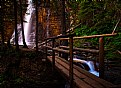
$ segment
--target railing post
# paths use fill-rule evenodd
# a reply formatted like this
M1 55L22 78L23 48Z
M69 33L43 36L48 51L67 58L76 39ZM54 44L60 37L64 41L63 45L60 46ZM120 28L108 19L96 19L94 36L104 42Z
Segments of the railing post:
M47 46L47 39L46 42L46 48L45 49L46 57L45 58L47 62L47 55L48 51Z
M59 52L59 56L60 58L62 53L60 52ZM61 44L61 39L59 42L59 47Z
M69 41L69 48L70 46L69 50L70 54L69 52L70 56L69 62L70 62L69 74L70 78L69 76L70 80L70 88L73 88L73 36L70 36Z
M52 50L52 68L54 72L55 64L55 52L56 51ZM54 44L55 40L56 39L52 39L52 48L56 47L55 46L55 42Z
M104 37L100 37L99 40L99 76L100 78L104 78Z

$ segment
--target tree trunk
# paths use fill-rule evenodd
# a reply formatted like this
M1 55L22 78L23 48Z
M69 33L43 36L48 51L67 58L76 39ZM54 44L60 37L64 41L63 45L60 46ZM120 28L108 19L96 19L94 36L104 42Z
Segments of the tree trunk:
M21 24L22 35L23 41L23 46L24 48L28 48L25 41L24 31L23 20L23 15L22 11L23 11L22 7L22 3L21 0L19 0L20 4L20 7L21 11L20 12Z
M65 0L62 0L62 34L65 35L66 33L66 23L65 10Z
M36 2L36 37L35 35L36 39L36 52L38 52L38 0L36 0L35 4Z
M15 25L15 40L16 50L18 51L19 50L18 37L17 24L17 4L16 0L14 0L14 13Z
M10 39L10 37L7 42L8 49L9 48L11 48Z
M66 23L65 10L65 0L62 0L62 35L66 35ZM62 43L63 46L68 46L68 41L67 40L63 40ZM62 53L62 58L65 58L67 61L68 58L68 54Z
M0 14L1 14L0 17L0 22L1 20L0 24L0 28L1 36L1 41L2 47L4 50L4 30L3 17L4 14L3 9L4 9L3 6L4 2L2 1L0 1L0 7L1 5Z

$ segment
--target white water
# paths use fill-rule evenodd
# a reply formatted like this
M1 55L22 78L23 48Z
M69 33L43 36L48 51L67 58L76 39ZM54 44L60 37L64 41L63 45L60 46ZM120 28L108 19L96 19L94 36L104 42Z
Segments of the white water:
M25 14L25 21L27 21L27 23L24 23L24 29L25 41L28 46L29 44L29 42L30 36L29 36L31 28L32 22L32 18L31 20L32 16L33 9L32 4L32 0L28 0L28 5L26 13L30 13L29 14Z
M25 41L27 45L30 45L30 38L32 35L31 36L32 32L31 34L32 25L31 27L32 23L32 18L31 20L33 12L34 9L32 4L32 0L28 0L28 4L27 2L28 5L27 10L25 14L24 19L26 22L25 24L25 22L23 23L24 27L24 31ZM17 25L18 35L18 41L19 45L23 45L22 32L21 28L21 24L19 24ZM11 43L15 43L15 30L10 41Z
M49 21L50 13L50 9L48 7L47 12L47 21L46 19L47 23L46 30L47 31L46 36L48 39L49 35Z
M90 68L89 72L99 77L99 72L96 71L94 65L95 64L91 61L86 61L86 63L89 67Z
M96 71L95 68L93 61L88 61L75 58L73 58L73 61L76 62L84 63L88 65L90 69L89 72L99 77L99 72Z

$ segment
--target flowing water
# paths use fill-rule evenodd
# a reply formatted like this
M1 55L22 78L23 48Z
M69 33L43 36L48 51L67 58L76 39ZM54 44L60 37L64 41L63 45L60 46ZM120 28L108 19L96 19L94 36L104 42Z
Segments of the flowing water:
M27 10L25 14L24 19L26 22L23 23L24 27L24 31L25 41L27 45L29 45L34 42L36 41L34 41L35 37L34 39L30 38L35 36L35 35L32 25L32 16L34 9L32 4L32 0L28 0L28 4L27 2L28 5ZM22 32L21 28L21 24L19 24L17 25L18 35L18 41L19 45L23 45ZM15 44L15 32L14 32L11 39L11 43Z
M89 72L99 77L99 72L95 70L94 62L93 61L89 61L83 60L77 58L73 58L73 61L77 63L77 62L81 64L85 67L84 63L85 64L89 67ZM85 68L85 70L86 70L86 69Z
M98 73L95 69L94 62L92 61L86 61L86 63L89 67L90 68L89 72L99 77L99 71Z
M49 37L49 22L50 14L50 10L51 9L47 8L47 21L46 19L47 23L46 29L47 33L46 31L46 37Z

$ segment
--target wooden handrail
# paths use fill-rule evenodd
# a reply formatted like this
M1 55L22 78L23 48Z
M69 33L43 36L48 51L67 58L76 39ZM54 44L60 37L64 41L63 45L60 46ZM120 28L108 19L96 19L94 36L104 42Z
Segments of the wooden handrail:
M121 56L121 51L117 50L117 51Z
M93 53L99 53L99 50L94 49L90 49L78 48L73 48L74 51L80 51ZM69 47L67 46L59 46L60 48L69 49Z
M53 48L54 52L55 51L61 52L69 54L69 50L65 50L57 48Z
M50 46L45 46L45 47L55 51L65 53L69 54L69 50L65 50L58 48L60 47L53 48ZM73 54L76 54L74 51Z
M70 36L74 36L74 34L69 34L67 35L62 35L51 37L46 38L45 40L52 39L64 38L68 38Z
M46 48L53 49L51 46L45 46Z
M48 40L41 43L40 44L39 46L41 46L47 43L53 41L49 39Z
M116 33L112 34L108 34L96 35L87 36L77 37L73 37L73 39L80 39L93 38L97 38L101 37L114 36L118 34ZM60 40L68 40L70 38L60 38Z
M65 50L57 48L53 48L50 46L46 46L46 48L52 49L52 50L65 53L69 53L69 50Z

